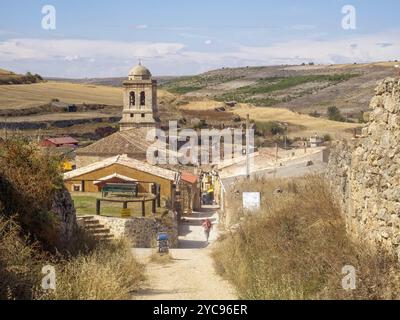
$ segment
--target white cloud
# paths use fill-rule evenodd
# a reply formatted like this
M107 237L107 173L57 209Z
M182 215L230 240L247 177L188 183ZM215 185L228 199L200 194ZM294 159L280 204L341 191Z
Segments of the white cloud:
M0 42L0 61L29 59L38 60L51 59L55 57L63 57L68 60L86 59L101 57L105 58L110 57L121 59L135 59L139 57L145 58L150 57L156 57L162 55L174 54L184 48L184 45L179 43L160 43L138 42L124 42L110 41L63 39L48 40L46 39L13 39ZM5 52L11 53L12 56L5 54Z
M148 27L148 25L144 24L140 25L138 25L134 28L139 29L147 29Z
M207 45L211 45L212 44L212 40L206 40L204 43Z
M341 39L321 41L311 39L299 40L276 43L266 46L233 45L224 51L219 48L217 52L211 45L207 51L189 50L183 43L102 41L96 40L59 39L52 40L46 39L12 39L0 42L0 60L3 66L18 72L22 72L30 70L47 76L78 77L97 77L120 76L125 75L133 64L137 63L139 57L144 63L152 69L153 74L162 75L188 74L202 72L213 68L255 65L296 64L312 61L316 63L349 63L400 59L400 33L392 33L358 36L351 35ZM212 40L206 38L204 44L211 44Z

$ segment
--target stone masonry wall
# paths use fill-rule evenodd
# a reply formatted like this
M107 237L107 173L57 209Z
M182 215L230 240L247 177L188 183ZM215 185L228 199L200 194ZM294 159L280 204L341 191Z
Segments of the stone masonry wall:
M112 234L117 238L125 237L131 241L133 247L142 248L149 248L156 247L157 244L156 239L159 232L167 232L169 235L169 244L171 248L176 248L178 245L178 224L176 214L170 211L168 214L162 218L151 218L133 217L128 219L124 218L120 218L100 216L96 216L100 223L111 229Z
M327 179L339 197L346 217L346 222L349 233L369 243L382 245L388 249L398 251L400 244L400 81L393 79L386 79L380 83L376 89L376 94L370 105L371 110L368 123L362 131L362 136L349 142L340 142L332 149L327 175Z

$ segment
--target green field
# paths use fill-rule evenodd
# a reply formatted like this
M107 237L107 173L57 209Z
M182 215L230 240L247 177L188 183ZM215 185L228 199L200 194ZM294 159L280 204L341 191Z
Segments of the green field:
M222 75L202 74L202 75L182 77L169 81L168 81L160 87L172 93L179 94L185 94L191 92L200 90L210 85L223 83L236 80L242 77L225 74L227 75Z
M358 74L337 74L333 75L310 75L287 77L271 77L258 80L256 84L239 88L217 96L214 98L219 101L235 101L245 103L251 103L258 106L270 106L281 102L273 96L259 97L254 97L258 95L272 94L280 91L284 91L292 88L310 83L322 83L337 84L341 82L346 81L358 76ZM299 94L309 94L310 92L306 89L302 89Z

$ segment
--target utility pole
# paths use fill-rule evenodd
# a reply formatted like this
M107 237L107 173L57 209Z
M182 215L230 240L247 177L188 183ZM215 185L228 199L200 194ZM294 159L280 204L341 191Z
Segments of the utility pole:
M249 114L247 114L246 121L246 175L247 179L250 179L250 161L249 156L250 158L249 151L250 149L249 144L250 136L249 138L249 133L250 121Z

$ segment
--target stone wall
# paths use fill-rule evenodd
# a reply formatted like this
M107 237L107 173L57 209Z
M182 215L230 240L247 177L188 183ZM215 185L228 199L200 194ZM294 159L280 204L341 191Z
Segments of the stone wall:
M382 245L391 250L398 250L400 243L400 81L393 79L386 79L380 83L376 89L376 94L370 105L371 110L368 123L362 131L361 137L348 142L340 142L332 149L327 174L327 180L331 182L333 189L339 197L346 217L346 222L349 233L369 243Z
M158 233L163 232L167 232L169 235L169 244L172 249L178 247L178 223L176 213L170 212L161 218L151 218L133 217L128 219L124 218L120 218L100 216L96 216L100 223L109 228L110 228L112 234L117 238L125 237L131 241L133 247L142 248L151 248L157 246L156 238Z

